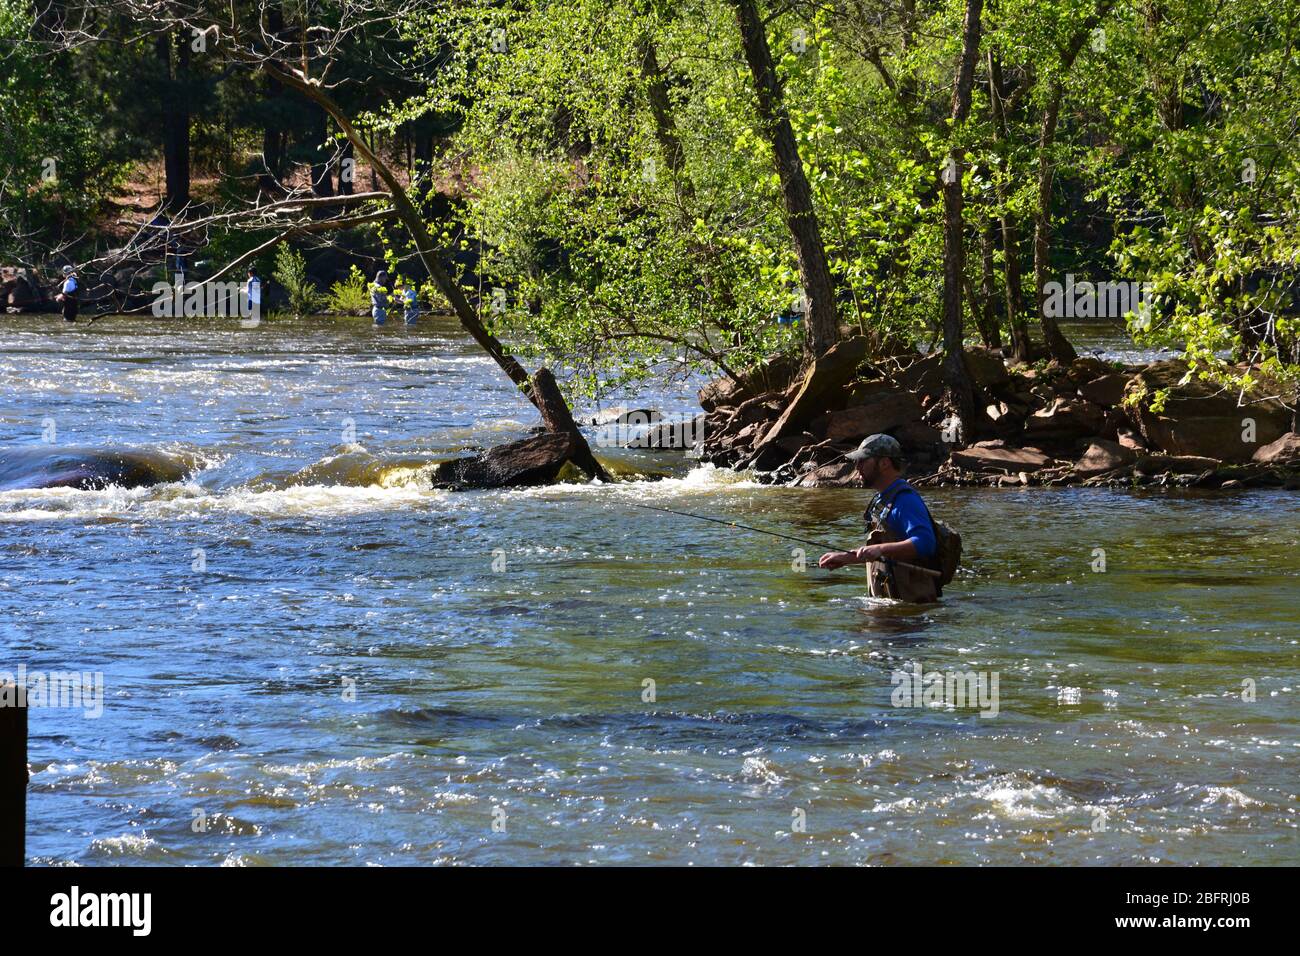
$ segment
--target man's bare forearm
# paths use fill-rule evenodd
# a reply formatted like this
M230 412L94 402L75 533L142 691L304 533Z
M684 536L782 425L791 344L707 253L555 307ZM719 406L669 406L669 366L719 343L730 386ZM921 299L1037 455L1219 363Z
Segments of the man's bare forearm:
M831 552L822 556L818 566L830 569L852 564L863 564L876 560L886 559L910 562L916 559L917 553L914 542L910 539L901 541L870 545L844 552Z
M918 555L914 542L911 538L900 541L883 543L858 550L862 552L871 552L861 559L867 561L881 558L904 561L914 561Z

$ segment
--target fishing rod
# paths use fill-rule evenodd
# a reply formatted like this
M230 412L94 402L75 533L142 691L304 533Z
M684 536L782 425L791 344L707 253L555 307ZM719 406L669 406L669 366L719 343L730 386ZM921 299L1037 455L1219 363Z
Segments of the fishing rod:
M842 551L845 550L823 542L813 541L732 521L655 506L629 502L634 507L709 522L779 538L824 549L830 551ZM941 576L938 571L918 565L893 559L886 559L891 563L935 577Z
M813 541L773 531L753 527L736 522L665 508L635 503L630 503L634 507L715 523L730 527L781 538L798 543L806 544L831 551L841 551L841 548L822 542Z

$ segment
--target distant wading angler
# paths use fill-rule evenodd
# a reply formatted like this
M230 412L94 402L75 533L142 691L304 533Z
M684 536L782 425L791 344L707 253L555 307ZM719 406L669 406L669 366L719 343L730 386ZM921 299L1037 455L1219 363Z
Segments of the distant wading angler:
M261 280L257 274L255 266L250 266L247 271L247 276L244 289L244 293L248 302L249 314L255 318L260 316L261 296Z
M412 326L417 323L419 316L419 310L418 294L414 283L406 280L400 280L399 285L401 292L401 300L404 311L404 318L406 326Z
M64 320L68 322L75 322L79 311L79 286L74 268L69 265L63 267L64 280L62 284L61 290L56 299L61 305Z
M376 326L384 325L386 321L387 311L389 303L389 296L387 288L388 276L386 272L379 271L371 288L372 317Z
M948 528L934 521L919 493L901 477L902 450L897 440L886 434L868 436L847 458L854 461L865 486L877 492L863 517L870 531L867 546L850 551L828 552L819 559L819 567L830 570L852 564L867 564L870 595L918 603L935 601L940 595L942 586L950 580L960 556L960 538Z

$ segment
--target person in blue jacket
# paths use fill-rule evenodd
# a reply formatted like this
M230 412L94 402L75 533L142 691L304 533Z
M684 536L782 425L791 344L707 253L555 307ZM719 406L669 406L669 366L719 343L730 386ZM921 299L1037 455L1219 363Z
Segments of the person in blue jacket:
M404 315L405 326L414 326L418 319L420 311L418 299L418 294L415 284L408 280L401 280L399 285Z
M866 546L850 551L825 553L819 561L820 568L833 569L852 564L867 564L871 595L915 602L935 601L938 595L936 579L918 568L937 569L938 540L933 521L921 495L901 477L902 450L897 440L890 435L878 434L867 437L847 458L854 462L865 486L877 492L864 516L871 530Z
M387 312L389 306L388 277L387 272L382 270L377 273L370 290L372 307L372 316L377 327L385 324Z

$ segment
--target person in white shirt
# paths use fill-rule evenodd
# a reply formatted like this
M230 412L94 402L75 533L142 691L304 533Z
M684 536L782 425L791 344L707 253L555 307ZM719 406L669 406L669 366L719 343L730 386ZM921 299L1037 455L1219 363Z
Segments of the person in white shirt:
M62 312L65 322L75 322L78 314L79 306L79 285L75 271L71 265L63 266L63 274L64 278L60 293L55 297L62 307Z
M244 289L244 293L249 304L250 317L256 318L260 316L261 294L261 281L257 274L254 266L249 266Z

